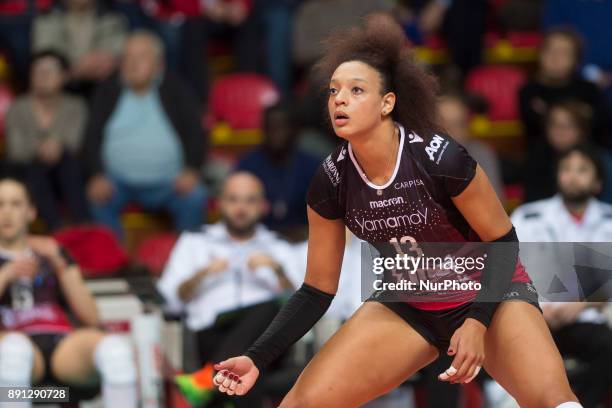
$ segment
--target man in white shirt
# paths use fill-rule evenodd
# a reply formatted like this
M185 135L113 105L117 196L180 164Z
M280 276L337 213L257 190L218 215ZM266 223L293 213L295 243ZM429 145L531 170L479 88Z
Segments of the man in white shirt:
M603 170L597 155L593 149L587 146L576 146L559 156L557 174L558 194L550 198L529 203L517 208L511 217L520 241L527 242L612 242L612 206L599 201L594 197L601 190ZM607 370L612 364L612 332L601 310L604 304L589 302L548 302L541 305L560 352L564 355L570 355L589 364L585 379L575 383L574 389L584 407L598 405L612 385L612 379Z
M157 286L172 311L186 311L186 325L197 334L200 361L205 367L231 356L244 353L248 347L266 328L278 311L278 298L285 291L291 291L295 289L287 276L295 276L296 260L291 246L259 223L267 207L263 187L259 179L249 173L237 172L228 177L224 184L219 198L221 219L218 223L206 227L199 233L186 232L181 235L171 254L167 265Z

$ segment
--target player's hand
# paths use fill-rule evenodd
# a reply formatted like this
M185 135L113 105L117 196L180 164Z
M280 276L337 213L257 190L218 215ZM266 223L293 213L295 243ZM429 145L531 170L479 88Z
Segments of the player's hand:
M246 394L254 385L259 375L259 370L248 356L240 356L231 358L214 365L214 369L219 371L214 377L213 382L218 388L220 392L230 395L236 395L241 396Z
M453 383L467 383L473 380L481 369L485 357L484 348L484 335L486 332L486 327L475 319L467 318L464 322L455 332L452 336L447 354L455 357L449 368L438 376L441 381L445 381Z
M59 243L52 237L36 235L32 235L27 238L28 244L32 250L38 254L47 258L52 264L56 272L64 271L67 266L68 266L66 261L62 255Z
M35 257L29 256L19 256L14 259L6 264L2 268L2 273L6 273L8 282L12 282L18 280L22 278L30 279L34 279L37 274L38 269L39 265L38 261Z

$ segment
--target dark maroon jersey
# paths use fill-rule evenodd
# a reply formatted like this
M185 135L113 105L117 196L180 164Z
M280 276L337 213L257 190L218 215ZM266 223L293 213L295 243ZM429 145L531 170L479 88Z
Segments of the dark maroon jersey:
M17 281L10 284L0 298L0 330L9 330L20 331L30 334L53 333L65 333L71 331L73 326L66 312L67 307L56 275L50 263L46 258L31 254L38 258L40 264L37 276L29 282ZM0 267L11 260L11 254L0 251Z
M452 202L451 198L460 194L474 178L477 164L464 148L448 135L438 134L425 138L398 125L400 132L400 142L393 175L385 185L376 185L369 181L359 165L349 143L345 142L323 161L312 181L307 196L307 204L320 215L328 219L342 219L355 236L371 244L395 242L476 242L481 240ZM476 293L469 293L461 301L443 302L414 302L414 306L421 309L434 310L451 308L472 300ZM528 282L529 278L519 261L513 281Z

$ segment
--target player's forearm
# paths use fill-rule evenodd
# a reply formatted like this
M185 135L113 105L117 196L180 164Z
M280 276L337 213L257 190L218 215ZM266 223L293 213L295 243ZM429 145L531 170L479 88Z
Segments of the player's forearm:
M0 297L2 297L10 284L11 278L8 271L6 267L2 267L1 269L0 267Z
M99 323L99 317L96 303L94 298L89 290L84 283L81 276L80 271L76 265L70 265L65 270L58 274L60 286L70 308L73 313L75 314L79 321L88 326L97 326Z
M293 294L274 319L266 330L248 350L245 355L251 358L257 367L261 370L275 360L293 344L307 333L329 308L334 295L322 291L314 287L304 283L300 289Z
M481 276L481 288L474 301L467 317L477 320L487 327L489 324L496 310L512 280L518 260L519 244L514 227L512 227L505 235L492 242L487 254L487 258L484 269Z

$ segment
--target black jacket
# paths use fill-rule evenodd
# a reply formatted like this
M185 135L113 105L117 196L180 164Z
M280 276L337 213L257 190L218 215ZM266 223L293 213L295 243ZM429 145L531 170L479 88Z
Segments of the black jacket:
M545 134L544 123L544 115L534 109L533 104L538 100L544 103L546 108L553 104L569 99L574 99L588 105L592 109L591 130L594 141L603 146L612 146L612 140L608 134L608 109L605 97L596 85L575 77L571 82L563 86L555 87L544 85L533 79L527 82L522 88L519 93L520 114L528 137L530 141L537 140Z
M197 170L202 166L207 146L207 138L201 125L201 113L200 104L181 80L171 74L165 74L159 87L160 98L163 108L180 139L184 154L185 166ZM86 127L85 140L85 156L91 175L105 171L102 162L101 150L104 129L118 102L122 89L120 79L116 76L100 84L94 95L91 106L89 120Z

